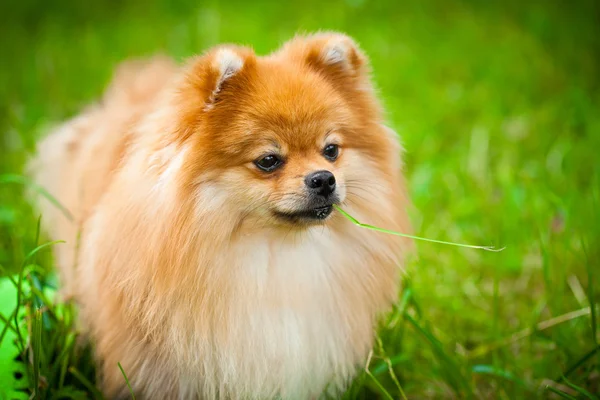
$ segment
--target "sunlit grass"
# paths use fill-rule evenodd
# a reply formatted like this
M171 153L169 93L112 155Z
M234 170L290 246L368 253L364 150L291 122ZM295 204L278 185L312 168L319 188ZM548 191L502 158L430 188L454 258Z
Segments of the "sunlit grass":
M405 398L592 398L600 392L600 354L598 324L600 237L600 37L597 2L584 0L566 5L557 1L519 2L440 1L368 2L364 0L292 3L166 1L93 3L59 0L44 5L30 0L0 4L0 132L0 275L14 277L3 288L6 299L0 322L0 358L9 338L20 357L10 366L21 370L24 399L37 390L38 398L100 398L89 348L79 348L74 306L55 302L51 251L38 229L38 214L27 204L22 178L24 161L53 123L75 114L100 94L116 64L124 58L163 52L181 60L222 41L250 44L264 55L300 30L337 29L353 35L372 59L373 74L388 112L388 124L398 132L405 146L405 166L412 202L411 217L418 237L476 245L494 244L507 249L494 253L419 241L415 259L407 266L402 291L392 313L383 319L368 365L348 389L344 399Z

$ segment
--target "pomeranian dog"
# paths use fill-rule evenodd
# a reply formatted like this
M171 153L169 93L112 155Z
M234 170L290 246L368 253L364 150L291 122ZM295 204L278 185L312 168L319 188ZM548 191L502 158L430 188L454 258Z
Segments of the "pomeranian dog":
M405 239L357 228L332 206L338 205L361 221L400 231L409 231L401 172L401 149L394 132L387 128L369 76L368 60L352 39L336 32L296 37L268 56L258 57L251 48L227 45L217 47L179 67L166 58L127 62L120 66L102 100L57 129L39 144L38 155L31 165L32 175L72 213L71 220L48 202L42 202L43 222L51 237L68 241L56 248L63 293L78 303L81 327L94 345L101 388L108 398L128 398L127 384L116 363L121 362L138 399L312 399L339 393L368 358L379 316L389 310L396 297L403 256L409 244Z

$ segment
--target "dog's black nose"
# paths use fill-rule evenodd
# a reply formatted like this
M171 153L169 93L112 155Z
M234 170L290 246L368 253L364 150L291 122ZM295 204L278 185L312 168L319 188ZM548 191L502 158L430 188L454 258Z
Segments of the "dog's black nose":
M305 177L305 183L311 193L317 194L326 197L333 193L335 189L336 185L336 181L334 175L330 171L322 170L311 173Z

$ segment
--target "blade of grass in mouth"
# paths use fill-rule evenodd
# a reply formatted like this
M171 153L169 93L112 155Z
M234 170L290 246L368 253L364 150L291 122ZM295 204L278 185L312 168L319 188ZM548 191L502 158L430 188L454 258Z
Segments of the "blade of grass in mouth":
M425 241L435 243L455 246L467 248L477 249L494 252L499 252L505 249L504 247L498 249L493 246L483 246L464 244L451 242L432 239L425 238L407 234L386 229L366 224L360 222L338 206L333 204L333 207L354 224L362 228L380 232L397 236L405 237L417 240Z

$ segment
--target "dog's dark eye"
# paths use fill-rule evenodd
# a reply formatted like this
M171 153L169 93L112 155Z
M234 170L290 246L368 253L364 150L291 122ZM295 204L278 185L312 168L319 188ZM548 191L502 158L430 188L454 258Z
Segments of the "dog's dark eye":
M254 162L257 167L264 171L269 172L273 171L277 168L282 164L282 160L276 155L271 154L263 157L259 159Z
M330 144L325 147L323 151L323 155L329 160L334 162L337 158L339 154L339 146L334 144Z

